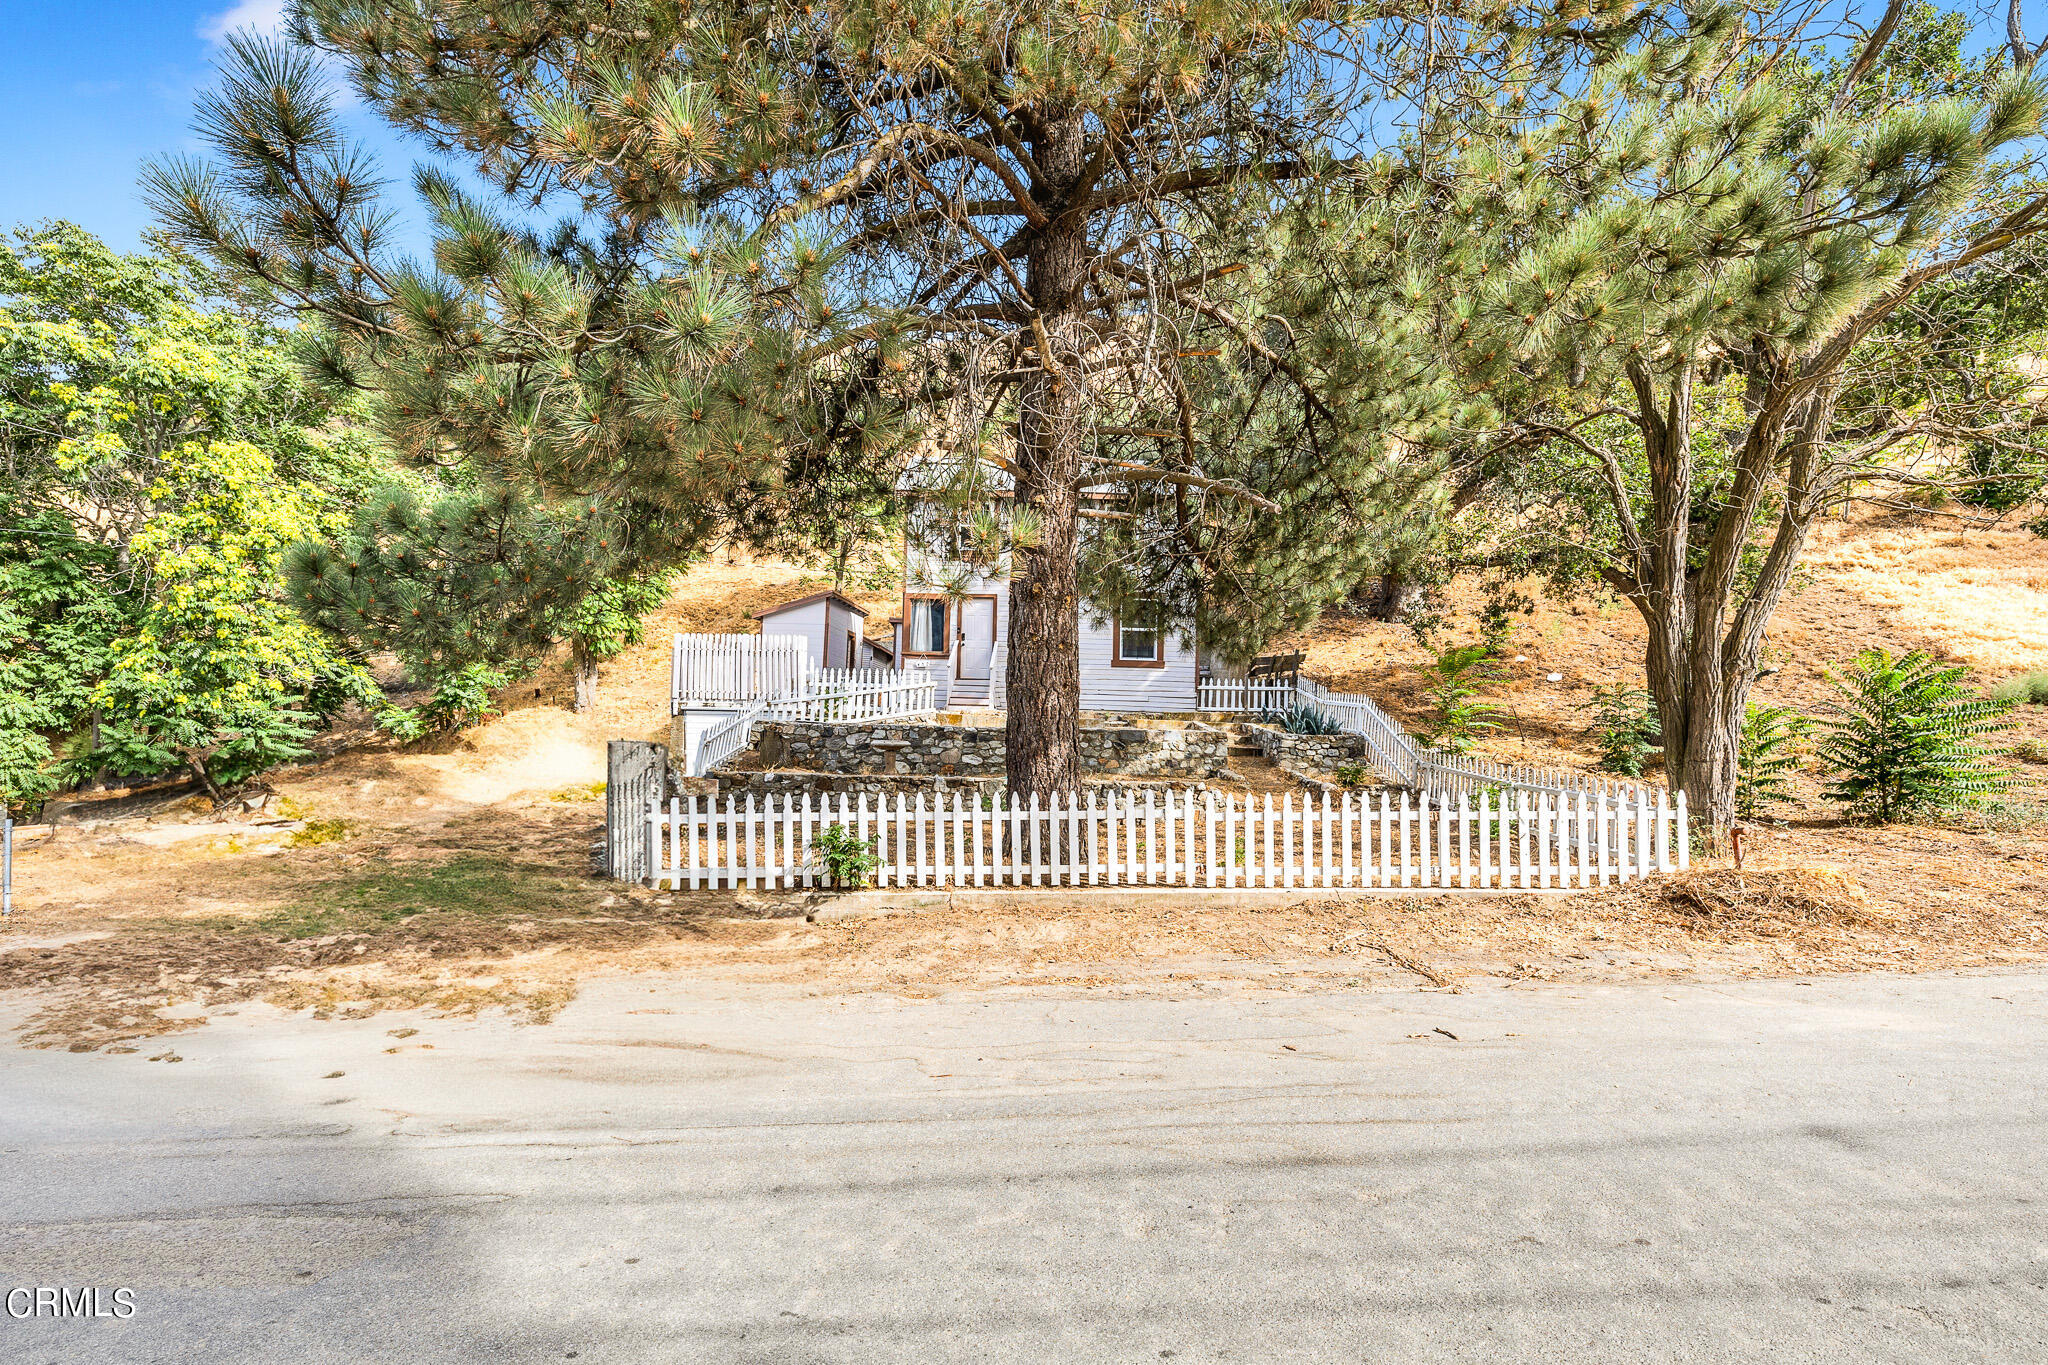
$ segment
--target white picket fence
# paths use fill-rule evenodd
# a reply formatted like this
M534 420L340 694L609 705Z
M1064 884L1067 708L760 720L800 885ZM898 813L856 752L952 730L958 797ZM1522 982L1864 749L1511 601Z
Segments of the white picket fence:
M647 834L653 883L675 889L821 887L832 883L818 851L819 834L837 825L880 857L874 884L883 887L1155 886L1195 888L1394 887L1520 890L1608 885L1690 865L1685 801L1639 789L1632 803L1588 793L1422 794L1415 800L1351 793L1263 801L1215 791L1089 788L1048 798L929 794L794 796L781 800L727 795L684 797L649 804Z
M1280 715L1297 706L1311 707L1334 721L1342 730L1363 737L1374 764L1387 779L1400 785L1454 795L1473 795L1503 788L1560 795L1584 793L1629 803L1645 794L1662 792L1655 784L1632 782L1567 770L1507 764L1421 745L1365 695L1337 692L1311 679L1203 679L1198 683L1198 707L1203 710Z
M808 667L805 637L797 635L711 634L677 634L673 639L671 715L677 715L692 706L740 703L792 693L800 687Z
M813 669L803 675L787 694L752 702L731 719L704 733L688 760L687 773L695 777L711 771L751 744L754 725L771 720L810 721L857 721L902 718L936 711L936 681L926 669L917 668L900 671L884 669Z

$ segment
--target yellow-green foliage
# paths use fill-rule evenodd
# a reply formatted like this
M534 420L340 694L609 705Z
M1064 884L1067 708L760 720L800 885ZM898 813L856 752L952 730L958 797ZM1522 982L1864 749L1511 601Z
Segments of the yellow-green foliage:
M295 848L310 847L344 841L352 836L353 831L352 822L342 819L331 818L309 821L291 836L288 845Z

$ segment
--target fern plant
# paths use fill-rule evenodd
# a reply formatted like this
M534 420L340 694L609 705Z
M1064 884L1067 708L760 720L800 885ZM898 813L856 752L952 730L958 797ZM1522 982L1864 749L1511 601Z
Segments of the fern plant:
M1833 679L1840 696L1819 723L1825 735L1815 752L1841 776L1826 788L1827 795L1857 813L1882 822L1972 805L2010 784L2006 771L1991 761L1992 749L1981 740L2009 728L2002 718L2014 708L2011 700L1985 696L1964 685L1965 666L1943 666L1918 649L1895 659L1883 648L1860 653L1846 677Z
M1426 693L1440 717L1422 736L1433 747L1455 753L1466 753L1485 733L1501 728L1495 717L1501 709L1478 696L1480 687L1499 678L1492 641L1462 646L1450 646L1438 651L1426 671L1430 684Z
M821 829L812 846L816 857L835 885L846 889L859 889L880 864L881 858L870 842L863 840L849 827L836 823Z
M1646 758L1662 744L1661 723L1652 697L1643 689L1619 683L1609 687L1595 689L1590 700L1578 709L1593 713L1592 736L1601 756L1600 767L1608 772L1631 777L1642 777Z
M1797 764L1799 743L1811 729L1811 721L1789 708L1749 703L1738 745L1736 804L1738 815L1749 819L1760 816L1766 806L1790 799L1789 775Z

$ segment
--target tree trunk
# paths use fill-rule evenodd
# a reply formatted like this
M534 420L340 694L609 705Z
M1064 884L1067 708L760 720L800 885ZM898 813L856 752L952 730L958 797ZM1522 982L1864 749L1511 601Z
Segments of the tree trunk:
M1784 452L1774 426L1752 430L1758 467L1787 463L1789 494L1756 577L1739 596L1733 590L1742 550L1750 541L1761 496L1761 487L1741 487L1716 521L1705 568L1689 572L1685 532L1674 530L1682 502L1661 508L1650 550L1661 562L1657 590L1631 594L1650 629L1646 665L1650 690L1657 702L1665 741L1664 768L1669 785L1686 793L1691 815L1706 827L1709 847L1718 850L1728 829L1736 823L1740 741L1767 624L1788 587L1818 505L1810 482L1815 440L1810 430L1798 431ZM1816 395L1802 425L1815 431L1824 427L1831 411L1831 394Z
M1083 169L1084 126L1078 115L1048 120L1032 147L1054 220L1036 235L1027 261L1026 280L1041 323L1036 372L1021 384L1015 502L1037 514L1036 534L1013 548L1007 650L1005 734L1008 786L1016 794L1065 792L1078 787L1078 481L1085 407L1077 361L1083 341L1083 297L1088 247L1084 217L1062 210Z
M587 713L595 706L598 681L598 660L588 654L580 644L572 644L572 664L574 676L573 710L577 713Z
M209 794L217 809L223 808L227 800L227 796L208 769L206 757L190 750L183 750L182 754L189 768L200 781Z
M1403 572L1393 571L1378 576L1367 608L1372 619L1393 624L1403 619L1421 596L1422 588Z

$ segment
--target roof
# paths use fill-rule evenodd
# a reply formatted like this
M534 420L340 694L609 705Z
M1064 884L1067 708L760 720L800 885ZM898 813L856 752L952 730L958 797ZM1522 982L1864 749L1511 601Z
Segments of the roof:
M828 589L789 601L752 613L754 619L760 619L792 609L821 601L830 601L838 603L863 619L868 615L867 610L835 590Z

